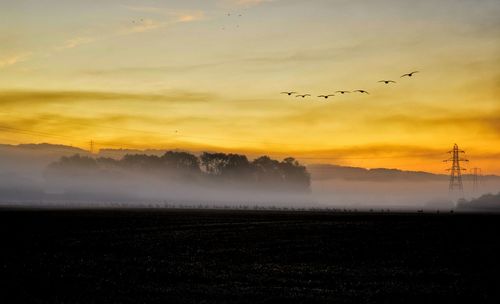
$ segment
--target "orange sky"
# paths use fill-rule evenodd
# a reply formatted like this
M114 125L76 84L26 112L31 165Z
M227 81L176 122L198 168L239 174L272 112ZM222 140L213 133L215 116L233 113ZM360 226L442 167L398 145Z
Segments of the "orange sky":
M441 172L447 167L441 161L455 142L465 149L473 167L481 167L485 173L500 173L500 21L500 2L489 0L398 1L389 0L373 1L256 1L171 1L164 3L152 0L95 2L51 0L42 2L32 0L0 3L0 143L48 142L66 144L87 148L93 139L97 148L172 148L233 151L252 154L293 155L307 162L333 163L370 167L393 167ZM322 100L314 96L355 89L366 89L371 95L353 94ZM284 89L313 94L313 98L301 99L278 94ZM415 70L422 71L411 78L399 78L403 74ZM387 85L378 83L379 79L394 79L397 84Z

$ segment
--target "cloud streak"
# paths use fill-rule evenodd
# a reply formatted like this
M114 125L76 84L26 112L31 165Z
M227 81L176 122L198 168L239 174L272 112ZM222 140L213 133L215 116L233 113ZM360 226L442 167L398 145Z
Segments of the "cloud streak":
M134 93L112 92L88 91L0 91L0 107L23 104L40 104L63 103L72 103L84 101L131 101L166 102L170 103L181 102L203 102L215 98L214 94L197 92L176 91L166 94L144 94Z
M224 0L220 2L224 5L227 5L241 7L251 7L256 6L267 3L271 2L275 2L277 0Z
M63 50L70 49L78 47L82 45L88 44L93 42L97 39L90 37L74 37L76 38L69 39L66 41L61 45L57 47L56 46L56 50Z
M33 55L29 52L25 52L23 53L19 53L17 54L0 57L0 68L3 68L14 65L18 63L23 62L27 60Z
M158 7L138 6L124 6L128 10L146 13L150 14L159 15L167 18L168 20L167 24L177 23L184 22L192 22L202 20L205 18L205 12L201 10L181 10L162 8Z
M431 129L435 130L440 129L448 129L452 128L461 130L464 129L469 130L478 128L496 136L500 136L500 110L496 110L491 113L475 113L471 111L467 114L449 114L444 116L428 117L419 117L407 115L390 115L385 117L381 117L369 120L369 122L385 126L386 127L393 127L406 130L412 132L421 132L424 130Z
M64 51L77 48L83 45L87 45L96 42L126 35L145 33L169 27L179 23L185 23L198 21L205 18L205 13L200 10L195 10L191 11L185 10L172 10L153 7L125 7L131 10L160 15L164 16L166 20L157 20L148 18L140 22L117 28L94 35L79 36L68 39L61 44L52 48L52 52ZM25 61L31 58L34 54L29 52L0 57L0 69Z

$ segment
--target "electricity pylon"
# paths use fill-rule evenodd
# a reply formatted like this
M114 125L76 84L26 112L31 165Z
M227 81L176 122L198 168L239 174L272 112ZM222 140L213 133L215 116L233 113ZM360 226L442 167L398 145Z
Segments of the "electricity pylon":
M479 191L480 177L482 176L482 172L481 168L473 168L473 192L476 193Z
M452 162L451 168L447 169L450 173L450 177L449 188L450 193L458 190L461 196L463 194L463 190L462 175L461 171L466 170L465 168L461 168L460 163L463 162L468 162L468 160L460 157L460 153L465 153L465 151L459 149L458 144L454 144L453 150L447 152L451 154L451 158L443 161L446 162Z

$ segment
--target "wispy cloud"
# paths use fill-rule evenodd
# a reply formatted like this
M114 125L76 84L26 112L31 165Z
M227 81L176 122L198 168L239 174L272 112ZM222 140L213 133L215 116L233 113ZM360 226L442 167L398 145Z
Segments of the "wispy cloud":
M90 43L96 40L95 38L91 37L77 37L70 39L66 40L63 44L55 48L58 50L62 50L75 48L82 45Z
M152 31L166 26L168 24L165 22L159 22L154 20L148 19L144 20L139 24L135 24L121 32L122 34L141 33Z
M25 53L21 53L0 57L0 68L8 67L27 60L31 56L31 52L23 52Z
M191 22L201 20L205 18L205 12L200 10L183 10L169 9L157 7L141 6L125 6L126 9L133 11L141 12L151 14L160 15L168 18L168 23L187 22Z
M275 0L222 0L221 3L225 5L235 6L244 7L249 7L256 6L262 4L277 1Z
M128 10L160 16L155 19L151 18L143 19L132 24L128 27L119 31L119 35L125 34L142 33L148 32L172 26L177 23L181 23L192 22L204 19L205 13L199 10L194 11L182 10L175 10L156 7L140 6L124 6Z
M79 36L68 39L61 44L53 48L54 51L62 51L79 47L83 45L90 44L95 42L125 35L144 33L168 27L180 23L192 22L204 19L205 13L199 10L174 10L156 7L136 6L124 6L128 10L163 16L156 19L150 18L142 18L127 25L116 28L112 27L108 30L93 35ZM15 56L0 58L0 68L25 60L32 54L26 53Z
M232 2L236 2L236 4L243 5L256 5L261 4L267 2L271 2L274 0L237 0Z
M200 20L204 19L205 15L205 13L201 11L197 11L193 12L189 12L181 13L177 15L177 21L180 22L191 22Z
M203 102L214 98L213 94L200 92L178 91L174 91L164 94L144 94L138 93L116 92L86 91L27 91L0 91L0 98L2 102L1 106L18 105L22 103L31 105L38 104L46 105L52 103L84 102L101 101L111 101L122 102L125 100L130 101L165 102L169 102L173 103L178 102Z
M409 132L417 132L430 129L436 132L441 129L446 131L452 129L461 130L465 129L470 130L476 130L480 129L482 135L490 134L497 138L500 133L500 110L496 109L488 113L479 113L469 109L468 113L452 113L436 116L427 115L424 117L420 117L412 115L390 115L369 120L369 124L378 124L387 127L394 127L400 130L406 130Z

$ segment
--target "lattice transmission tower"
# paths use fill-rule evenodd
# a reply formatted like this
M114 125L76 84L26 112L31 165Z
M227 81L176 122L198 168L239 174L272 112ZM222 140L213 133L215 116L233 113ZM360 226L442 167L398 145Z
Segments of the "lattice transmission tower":
M466 151L460 150L457 144L455 144L452 150L447 152L452 156L448 159L444 160L444 162L451 162L452 166L446 170L450 171L449 191L452 192L459 191L463 195L462 171L467 170L461 167L461 162L468 162L467 159L461 157L461 153L463 155Z
M472 170L473 177L472 175L473 181L473 192L476 193L479 191L480 179L482 175L482 171L481 168L473 168Z

